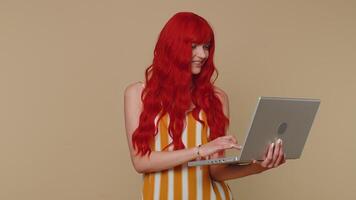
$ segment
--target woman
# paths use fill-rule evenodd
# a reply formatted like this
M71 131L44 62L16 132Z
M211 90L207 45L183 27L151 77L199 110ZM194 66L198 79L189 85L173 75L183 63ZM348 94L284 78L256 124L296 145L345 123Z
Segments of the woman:
M255 161L248 165L216 165L196 167L187 167L187 162L196 159L216 158L224 155L224 150L233 148L240 149L234 136L227 134L229 119L229 108L228 97L224 91L213 85L212 76L216 71L213 60L215 46L213 30L205 19L193 13L187 12L182 12L174 15L162 29L155 47L153 63L146 70L145 83L141 82L134 83L128 86L125 91L125 121L127 136L132 162L136 171L143 174L143 180L142 199L233 199L232 194L225 180L238 178L262 172L272 168L277 167L285 162L281 140L271 144L266 154L264 161L260 162Z

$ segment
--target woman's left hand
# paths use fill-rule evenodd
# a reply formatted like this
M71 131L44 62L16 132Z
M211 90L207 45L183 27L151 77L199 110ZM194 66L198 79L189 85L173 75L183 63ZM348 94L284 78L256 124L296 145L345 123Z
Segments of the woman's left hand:
M262 167L262 171L269 170L267 169L275 168L285 163L286 162L285 158L285 154L283 150L283 146L282 141L283 140L279 139L274 143L270 144L270 145L263 159L265 160L261 161L254 160L253 163L256 164L260 165Z

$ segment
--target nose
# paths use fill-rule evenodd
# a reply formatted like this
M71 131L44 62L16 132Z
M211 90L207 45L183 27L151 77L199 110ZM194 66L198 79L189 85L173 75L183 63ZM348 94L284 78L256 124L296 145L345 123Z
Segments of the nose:
M205 59L207 56L207 54L205 50L204 49L203 45L200 45L196 47L198 48L194 49L197 51L195 51L195 55L201 59Z

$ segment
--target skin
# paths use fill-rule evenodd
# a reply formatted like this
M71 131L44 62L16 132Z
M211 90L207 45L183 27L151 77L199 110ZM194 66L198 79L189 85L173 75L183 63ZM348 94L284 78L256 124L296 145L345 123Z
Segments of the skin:
M240 150L241 148L238 144L236 138L229 134L225 136L217 138L201 146L200 148L196 147L173 151L152 151L151 156L146 155L142 156L136 155L137 152L133 149L132 140L132 134L139 124L139 117L142 110L142 106L141 95L144 85L142 82L137 82L130 85L125 89L124 101L125 124L127 139L131 157L132 164L138 173L147 173L160 171L172 168L178 165L186 164L189 161L196 159L200 159L201 157L210 158L218 158L221 154L219 152L229 149L235 149ZM218 181L221 181L238 178L262 172L279 166L285 162L282 142L275 142L270 145L265 154L263 161L254 161L250 164L246 165L235 165L231 164L219 165L213 165L209 166L209 170L211 178ZM192 43L192 74L199 74L209 55L209 44L196 44ZM225 115L229 117L229 104L228 97L224 91L217 87L215 87L215 91L223 106L223 111ZM199 150L200 157L196 154Z
M192 46L192 64L191 62L192 70L192 74L196 75L200 73L201 69L201 68L205 63L208 58L209 54L209 44L197 44L193 43Z

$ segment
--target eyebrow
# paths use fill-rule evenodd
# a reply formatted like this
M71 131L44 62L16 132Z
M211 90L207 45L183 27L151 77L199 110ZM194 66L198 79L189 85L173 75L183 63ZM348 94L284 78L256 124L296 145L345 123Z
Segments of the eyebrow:
M211 43L210 42L206 43L194 43L193 41L192 45L211 45Z

